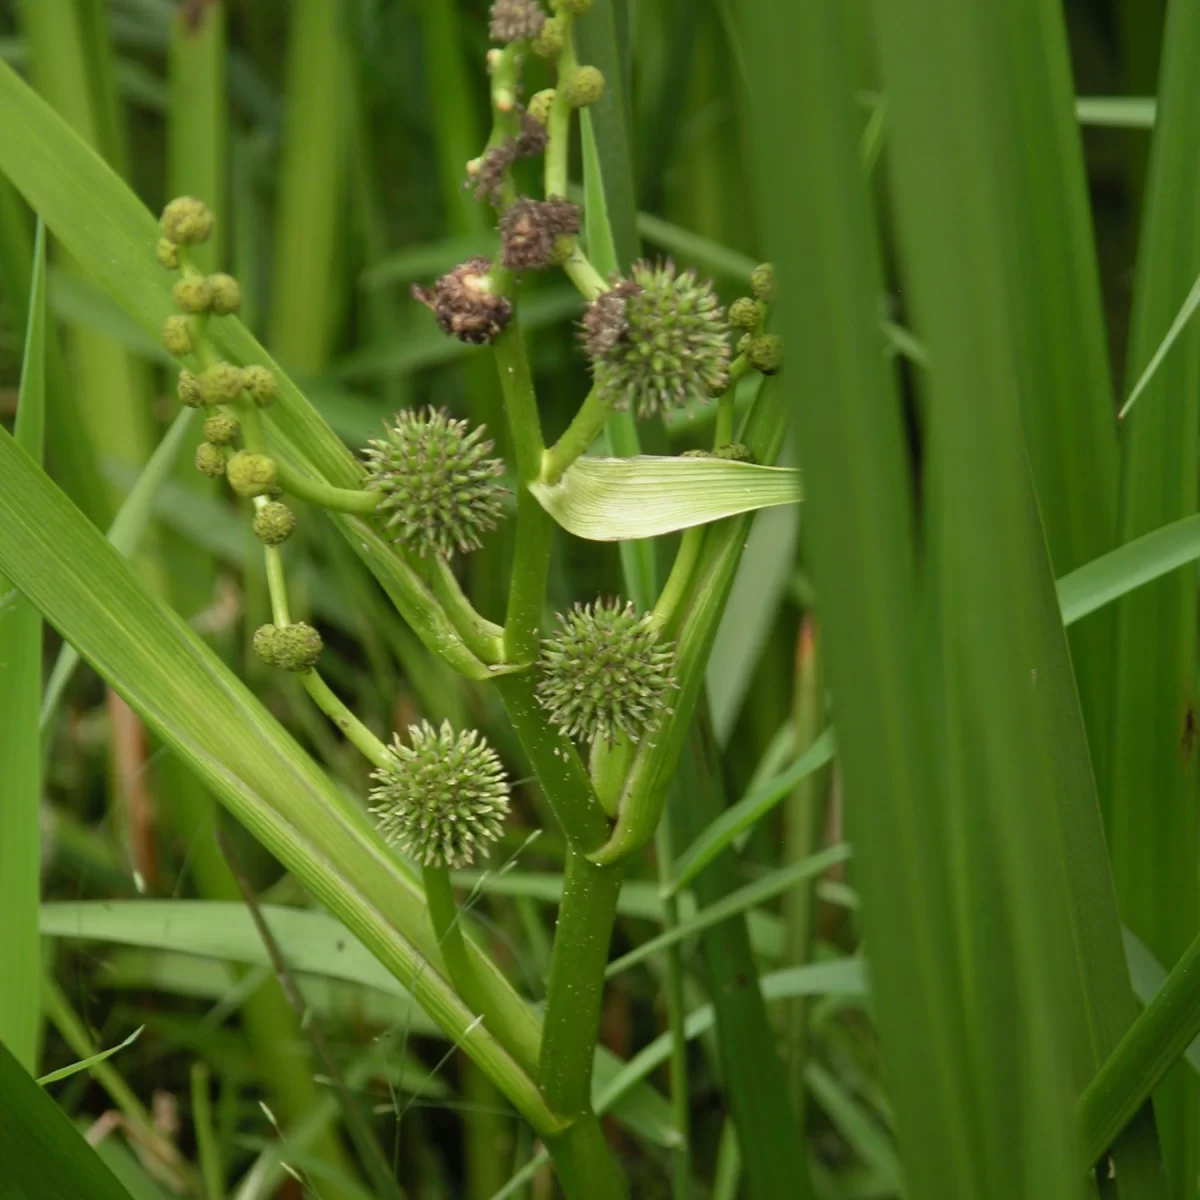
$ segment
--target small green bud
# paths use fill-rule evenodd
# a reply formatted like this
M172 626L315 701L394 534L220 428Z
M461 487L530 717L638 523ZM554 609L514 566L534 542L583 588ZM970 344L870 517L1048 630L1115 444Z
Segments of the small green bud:
M737 330L752 331L758 327L765 313L764 306L758 301L749 297L743 297L733 301L728 312L728 320L732 328Z
M321 637L316 628L301 622L279 626L268 624L261 626L256 632L253 639L254 650L265 663L291 672L305 672L311 670L319 659L324 646Z
M740 354L748 354L750 346L753 340L754 335L750 333L746 333L741 336L737 343L737 352Z
M207 441L198 446L195 455L195 467L201 473L211 478L217 478L224 474L226 470L225 456L220 447Z
M237 434L239 427L238 421L232 414L224 412L215 412L208 417L204 424L204 435L207 441L216 445L226 445L232 442Z
M532 95L527 110L528 114L542 126L547 126L549 118L550 110L556 97L555 89L544 89Z
M595 66L579 66L570 72L565 79L560 81L559 90L565 102L573 108L579 108L589 106L600 99L604 91L605 81L601 72Z
M207 279L199 276L190 276L179 280L173 285L172 293L175 304L185 313L195 314L207 312L213 303L213 295Z
M187 369L182 369L179 374L177 386L177 393L181 403L190 408L201 408L204 403L199 381L196 375Z
M755 267L751 273L750 282L755 296L760 300L768 304L773 301L775 293L775 276L773 263L764 263Z
M765 375L771 375L779 370L782 357L782 341L778 335L764 334L752 337L745 352L751 365Z
M199 386L204 403L211 405L232 403L237 400L243 387L243 371L228 362L219 362L205 369L199 377Z
M575 15L584 15L592 6L595 0L554 0L553 6L556 11L568 13Z
M742 462L755 462L753 453L748 447L740 443L729 443L717 448L713 453L713 458Z
M276 378L270 370L260 365L255 364L242 369L242 385L259 407L267 407L274 403L278 393L278 386Z
M218 315L227 315L235 313L240 309L242 300L240 286L234 277L225 273L216 273L207 277L207 282L211 292L211 302L213 311Z
M283 543L290 537L294 530L296 522L295 514L288 506L277 501L269 501L257 509L253 521L253 531L256 537L266 545L273 546Z
M561 234L556 236L550 250L549 264L555 266L563 266L570 260L578 244L578 239L574 236L567 234Z
M545 21L540 31L532 40L530 45L533 53L543 58L556 58L561 51L565 43L564 33L561 21L556 18L550 18ZM531 101L530 112L533 107Z
M277 466L274 460L264 454L239 451L232 456L226 465L226 473L231 487L236 494L245 498L249 498L270 493L277 484Z
M161 337L162 343L168 352L175 357L181 357L190 353L193 347L190 328L187 317L182 315L174 315L167 318L163 326Z
M447 721L437 730L426 721L410 727L407 747L397 737L389 748L386 765L371 774L376 786L371 789L369 811L379 818L378 831L387 844L395 844L424 865L460 868L472 865L477 853L487 855L489 842L497 841L510 808L510 788L498 755L475 730L456 733Z
M164 237L159 239L156 248L156 259L161 266L167 269L177 269L179 265L178 245L169 238Z
M195 198L184 196L172 200L164 209L160 223L165 236L177 244L195 244L207 241L213 229L214 217L207 205Z

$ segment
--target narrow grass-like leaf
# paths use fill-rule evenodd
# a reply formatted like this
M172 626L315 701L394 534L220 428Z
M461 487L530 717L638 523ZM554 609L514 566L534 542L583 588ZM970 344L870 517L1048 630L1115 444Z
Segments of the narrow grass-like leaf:
M831 726L821 734L809 749L778 775L754 790L723 812L721 816L706 827L704 833L678 857L674 874L664 890L667 894L675 894L686 885L718 854L769 813L803 780L829 763L836 754L836 737Z
M652 537L770 506L800 502L803 496L798 470L710 458L639 456L630 459L587 457L576 460L557 484L532 484L531 489L541 505L567 531L588 540L609 541Z
M0 991L0 1037L27 1071L36 1068L41 970L37 915L40 880L40 847L41 763L36 728L42 669L42 620L35 607L22 597L8 597L10 584L0 573L0 735L0 912L0 961L8 964L12 974ZM41 462L45 427L46 306L45 231L38 224L16 422L16 440L35 461Z
M805 1082L820 1106L864 1164L873 1170L879 1186L890 1194L904 1195L903 1178L895 1148L881 1128L848 1091L840 1080L818 1063L812 1062L806 1068L804 1074Z
M1157 100L1153 97L1078 97L1075 102L1075 113L1080 124L1101 127L1136 129L1153 129L1156 119Z
M39 1077L37 1081L39 1085L44 1086L64 1079L106 1060L134 1043L146 1027L140 1026L123 1041L116 1045L89 1057Z
M85 1196L92 1200L130 1200L130 1196L53 1101L15 1059L9 1050L0 1042L0 1160L3 1164L5 1194L13 1200L45 1200L50 1196Z
M1150 1003L1166 981L1168 973L1148 949L1132 931L1125 929L1123 933L1131 981L1136 995L1144 1006ZM1200 1074L1200 1038L1196 1038L1188 1047L1184 1055L1193 1069Z
M1153 354L1118 413L1118 419L1124 419L1151 381L1168 353L1185 329L1200 305L1200 276L1192 287L1162 340ZM1163 401L1170 402L1166 397L1162 397Z

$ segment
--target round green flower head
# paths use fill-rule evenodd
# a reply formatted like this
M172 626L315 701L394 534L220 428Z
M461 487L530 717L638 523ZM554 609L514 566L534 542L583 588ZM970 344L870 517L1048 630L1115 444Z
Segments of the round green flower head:
M163 233L167 239L178 244L196 244L206 242L211 235L214 223L213 214L205 203L195 198L184 196L173 200L165 207L160 222Z
M253 646L256 653L266 664L293 672L305 672L315 667L323 649L323 642L317 630L308 624L298 622L280 626L269 624L261 626L254 635Z
M191 353L193 347L190 329L187 317L178 314L167 318L164 323L161 336L162 344L169 353L176 357L181 357Z
M503 461L488 457L494 444L484 438L484 426L470 431L465 421L451 419L444 410L425 409L399 411L394 426L385 425L386 438L372 440L366 451L367 488L383 494L378 508L393 539L422 556L431 551L448 558L456 549L465 553L480 547L482 533L494 528L501 516L504 488L495 481L503 472Z
M272 372L265 367L255 364L242 369L242 386L250 395L258 407L268 407L275 402L278 392L278 383Z
M218 315L227 315L235 313L240 309L242 300L240 286L234 276L224 273L215 273L208 276L206 281L211 293L212 311Z
M172 294L175 304L182 312L191 314L207 312L213 304L213 294L208 280L200 276L189 276L178 280L173 286Z
M565 79L560 80L558 90L566 103L573 108L586 107L598 101L603 94L605 86L604 76L597 67L585 65L575 68L566 75Z
M201 395L205 404L211 405L236 402L244 385L242 369L227 362L218 362L207 368L199 375L198 380Z
M566 42L561 20L552 17L544 22L539 33L534 36L531 42L530 47L534 54L543 58L556 58ZM532 100L529 109L533 111Z
M226 445L232 442L236 436L240 425L232 414L224 412L217 412L212 414L205 420L203 430L206 441L218 445Z
M768 304L773 301L775 293L775 275L773 263L763 263L755 267L751 273L750 280L752 290L756 298Z
M296 521L294 512L286 505L277 501L269 501L258 507L253 520L253 531L258 540L267 545L273 546L281 544L289 538L295 529Z
M224 474L226 469L225 457L220 447L206 440L198 446L195 454L194 465L200 473L210 478L217 478Z
M177 393L181 403L188 407L199 408L203 406L204 402L199 380L194 373L186 369L182 369L179 374L177 385Z
M226 464L226 472L230 485L234 492L243 497L250 498L267 494L274 489L277 479L277 466L274 460L264 454L252 453L245 451L237 451Z
M762 303L750 297L740 297L730 305L728 313L729 324L733 329L741 331L752 331L758 327L764 315L765 310Z
M592 361L595 382L619 409L635 406L639 418L671 411L693 398L703 401L727 389L730 349L726 317L710 282L698 282L693 271L678 272L670 259L655 266L644 260L633 265L632 279L621 281L593 301L583 320L583 341Z
M379 818L378 830L385 841L427 866L470 867L477 853L487 856L490 843L499 839L503 822L510 809L509 786L499 758L477 731L455 732L447 721L438 730L426 721L409 728L409 745L405 746L397 736L388 751L389 765L372 773L377 785L370 791L370 811Z
M527 111L530 117L537 121L541 125L545 127L548 123L550 111L556 96L555 89L544 89L534 94L530 99Z
M544 642L540 658L542 676L536 695L551 721L569 736L593 742L601 738L610 743L622 732L634 741L658 725L674 686L674 643L661 643L650 613L639 616L632 605L615 600L575 606L567 615L559 615L560 626L554 638Z
M745 352L750 365L765 375L771 375L779 370L782 359L782 341L778 335L762 334L751 338Z
M155 252L158 263L166 269L177 269L179 265L178 245L174 241L164 237L157 242Z

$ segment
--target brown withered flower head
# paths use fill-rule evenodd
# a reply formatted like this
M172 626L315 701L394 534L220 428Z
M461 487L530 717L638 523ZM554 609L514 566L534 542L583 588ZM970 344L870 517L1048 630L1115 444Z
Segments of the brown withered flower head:
M556 238L562 236L573 236L580 231L580 212L578 206L561 198L552 197L545 201L538 201L522 196L504 214L500 221L501 247L501 266L514 269L535 269L550 266L554 260Z
M641 290L638 284L630 280L616 279L610 290L600 294L589 306L582 320L582 339L589 357L594 360L602 359L627 337L629 327L626 315L627 301Z
M479 345L489 343L503 331L512 316L512 306L510 300L490 292L487 277L492 265L487 258L470 258L439 279L431 289L413 285L412 295L432 311L441 330L465 343Z
M475 199L486 199L498 208L502 202L502 189L506 173L517 160L536 156L544 151L548 143L547 128L522 108L520 113L521 129L519 135L506 137L501 144L492 148L480 159L468 185L474 184Z
M494 0L491 6L489 32L492 40L506 43L532 39L540 33L547 16L535 0Z

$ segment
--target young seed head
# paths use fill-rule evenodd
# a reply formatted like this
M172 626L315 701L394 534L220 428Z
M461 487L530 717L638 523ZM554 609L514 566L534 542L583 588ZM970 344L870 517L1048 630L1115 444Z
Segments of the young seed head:
M728 315L729 324L734 330L745 331L752 331L759 326L765 311L762 303L750 297L742 297L732 302L729 308Z
M752 290L756 298L768 304L773 301L775 293L775 275L773 263L763 263L755 267L751 273L750 281Z
M180 314L176 314L167 318L164 323L161 336L162 344L169 353L176 357L182 357L192 352L193 345L190 329L187 317Z
M234 277L225 273L215 273L206 277L212 295L212 311L218 315L227 315L235 313L240 309L242 300L240 286Z
M177 385L177 393L181 403L190 408L201 408L204 403L199 381L196 375L187 369L182 369L179 374Z
M531 49L536 56L549 59L558 57L565 43L565 36L562 23L558 18L549 18L543 22L540 32L531 40Z
M262 626L254 633L253 648L260 658L269 665L293 672L305 672L316 666L323 649L323 642L317 630L308 624L300 622L280 626L268 624Z
M559 614L559 629L553 638L543 643L540 661L542 676L536 694L550 721L570 736L593 742L600 738L610 743L621 732L634 741L658 726L674 686L674 643L661 643L650 614L638 615L632 606L615 599L608 605L602 601L576 606L566 615Z
M274 460L264 454L239 451L231 457L226 465L226 473L231 487L236 494L245 498L249 498L270 493L277 484L277 466Z
M605 86L603 74L595 66L585 65L577 67L568 73L565 79L559 81L559 91L566 103L574 108L586 107L598 101L603 94Z
M242 369L242 386L250 395L257 406L266 408L273 404L278 394L278 384L275 376L268 368L255 364Z
M178 244L197 244L207 241L213 229L214 217L207 205L195 198L184 196L170 201L163 211L160 223L165 237Z
M752 336L745 352L750 365L765 375L775 374L780 368L782 357L782 341L778 335L768 334Z
M226 445L232 442L238 433L239 425L238 420L230 413L218 411L207 417L204 424L204 435L207 441L216 445Z
M634 264L631 280L621 281L593 302L584 318L584 342L592 362L596 385L611 395L615 407L635 405L638 417L674 410L692 397L704 400L728 387L729 339L725 317L710 282L699 283L693 271L679 273L669 260L656 266L644 261Z
M195 455L194 463L197 470L202 474L210 478L217 478L224 474L226 469L225 456L220 446L214 444L209 441L205 441L198 446Z
M501 249L501 265L515 270L544 268L553 264L559 236L572 237L579 233L580 213L578 206L556 196L540 202L521 196L504 214L500 221Z
M157 262L166 269L177 269L179 265L178 245L168 238L164 237L157 242L155 253Z
M504 330L512 316L512 303L506 298L492 293L489 277L491 262L485 258L471 258L439 279L431 290L413 285L411 294L433 312L440 328L445 332L468 344L487 344Z
M544 127L548 124L550 110L555 98L556 94L554 89L544 89L537 92L531 97L527 111L530 117Z
M257 509L253 521L253 531L258 540L269 546L276 546L286 541L294 531L296 522L295 513L286 505L277 501L269 501Z
M183 313L194 314L207 312L212 305L213 299L211 288L207 279L199 276L189 276L176 281L172 289L172 294L175 304Z
M198 377L200 392L204 403L210 405L233 403L237 400L243 387L243 373L241 369L227 362L218 362L205 369Z
M535 0L494 0L491 6L489 33L492 40L507 43L532 39L538 35L546 22L546 15Z
M500 837L503 822L510 809L509 786L499 758L477 731L455 733L447 721L438 730L427 722L409 727L408 747L397 736L388 751L388 765L372 773L377 785L370 791L370 811L379 818L378 830L383 838L426 866L447 866L457 869L472 865L477 853L487 857L489 845Z
M386 438L372 440L366 450L367 488L383 495L377 511L386 516L386 527L393 539L423 557L429 550L448 558L456 549L465 553L481 546L481 534L495 527L501 516L504 488L495 481L503 472L503 461L488 457L494 447L482 426L470 431L465 421L450 419L444 409L401 410L393 426L385 425Z

